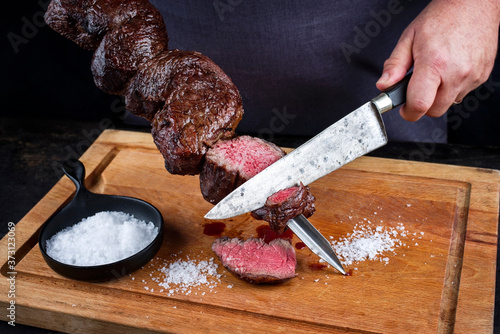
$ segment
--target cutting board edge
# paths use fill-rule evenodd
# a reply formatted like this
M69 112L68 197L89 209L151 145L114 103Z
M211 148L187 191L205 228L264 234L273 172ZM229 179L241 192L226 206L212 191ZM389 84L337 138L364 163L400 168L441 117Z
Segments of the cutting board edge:
M189 320L195 320L196 326L192 327L207 333L220 333L225 331L234 330L246 332L251 329L248 333L269 333L269 328L264 326L256 326L257 321L265 319L272 321L276 320L281 332L300 334L312 330L316 333L343 333L347 332L360 333L379 333L371 331L361 331L357 329L324 324L312 321L304 321L235 309L229 307L206 304L200 304L193 301L170 298L166 298L152 294L130 291L131 296L140 298L145 304L155 306L155 310L146 316L147 310L141 307L132 306L132 314L119 314L113 322L107 313L102 311L108 309L112 311L113 307L107 305L122 301L115 295L118 290L114 289L106 295L107 301L94 301L100 308L101 312L92 312L88 310L83 316L73 312L81 305L73 304L83 292L72 288L72 281L63 278L26 274L26 280L32 280L49 281L55 283L49 288L55 291L48 291L46 297L49 301L56 292L55 286L69 294L62 295L57 305L42 308L37 307L37 300L28 294L29 303L16 305L25 313L33 316L23 316L18 323L67 332L66 323L73 323L71 333L89 333L88 319L98 322L98 328L102 328L107 333L136 333L137 331L167 333L184 333L187 327L182 324ZM147 319L158 321L162 318L161 310L172 312L171 307L177 312L185 312L189 314L176 314L172 319L179 323L171 326L153 327ZM237 315L239 323L218 321L228 315ZM48 317L41 319L38 314L39 310L45 312ZM105 291L107 287L97 286L96 291ZM60 307L65 307L65 312L56 313ZM0 307L8 307L7 303L0 301ZM54 322L58 324L58 328L51 326ZM60 315L66 318L66 320L59 319ZM242 328L242 324L248 327Z

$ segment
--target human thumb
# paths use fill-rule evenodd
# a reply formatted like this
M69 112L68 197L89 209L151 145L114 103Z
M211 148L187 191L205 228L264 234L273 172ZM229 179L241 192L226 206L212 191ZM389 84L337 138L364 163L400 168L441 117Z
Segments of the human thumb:
M390 56L384 63L384 67L382 75L376 84L377 88L382 91L402 80L413 64L413 56L412 52L413 38L413 33L409 33L405 31L399 40Z

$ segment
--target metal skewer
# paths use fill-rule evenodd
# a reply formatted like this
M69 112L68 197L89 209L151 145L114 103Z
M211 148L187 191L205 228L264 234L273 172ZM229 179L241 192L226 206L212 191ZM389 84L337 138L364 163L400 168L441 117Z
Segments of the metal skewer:
M323 235L310 223L306 217L301 214L287 221L287 225L310 250L318 256L343 274L344 276L346 273L341 263L335 253L331 245Z

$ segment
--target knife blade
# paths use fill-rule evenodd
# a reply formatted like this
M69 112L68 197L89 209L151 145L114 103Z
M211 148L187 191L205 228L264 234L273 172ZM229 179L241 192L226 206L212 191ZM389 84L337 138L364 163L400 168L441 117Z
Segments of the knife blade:
M402 104L406 101L406 89L412 73L409 73L403 80L347 115L302 145L274 163L244 183L232 192L211 209L204 217L208 219L223 219L232 217L263 207L267 198L278 191L297 185L300 182L307 185L361 156L387 144L387 136L381 114Z
M345 275L346 273L341 263L335 253L331 245L323 235L310 223L306 217L301 214L294 218L288 220L287 225L302 242L314 253L333 267Z

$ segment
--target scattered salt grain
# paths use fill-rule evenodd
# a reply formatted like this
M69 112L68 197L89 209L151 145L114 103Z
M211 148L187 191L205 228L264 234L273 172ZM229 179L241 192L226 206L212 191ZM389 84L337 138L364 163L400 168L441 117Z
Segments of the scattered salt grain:
M54 259L62 263L80 266L92 266L105 264L115 262L126 258L139 252L152 242L158 233L158 228L151 222L147 223L137 219L133 216L123 212L111 211L103 211L84 219L80 222L59 232L49 239L46 244L47 254Z
M179 293L186 295L198 295L197 291L199 291L204 287L209 288L211 292L219 284L221 275L217 272L218 265L214 261L214 257L207 260L200 260L190 259L188 255L187 260L179 259L173 262L167 261L161 264L152 272L150 276L153 282L157 284L161 288L160 292L164 291L170 296ZM200 295L205 296L205 291ZM171 256L176 258L176 254Z
M406 237L407 233L402 223L400 223L395 227L388 227L380 225L374 227L370 224L360 223L355 225L354 229L352 233L348 233L346 238L341 238L337 241L330 241L337 255L341 258L342 263L347 266L353 263L368 260L379 260L387 264L389 261L389 257L379 257L386 252L393 251L404 244L398 237Z

